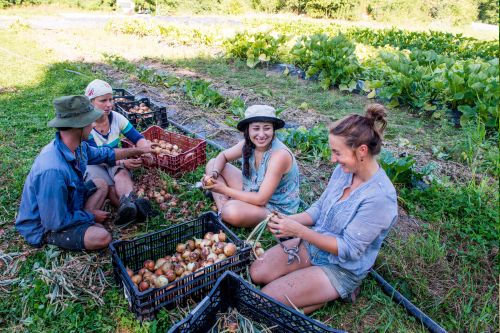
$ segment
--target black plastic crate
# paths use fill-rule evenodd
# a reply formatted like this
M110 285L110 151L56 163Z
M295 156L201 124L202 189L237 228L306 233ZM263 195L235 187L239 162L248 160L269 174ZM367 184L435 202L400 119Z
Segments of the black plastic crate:
M310 318L295 310L276 301L255 288L239 276L231 272L226 272L220 277L210 293L184 319L173 326L167 333L206 333L215 325L218 319L217 314L227 312L231 309L236 309L239 313L253 321L269 327L274 332L312 333L327 332L335 332L340 333L345 331L334 329Z
M116 102L116 111L120 113L126 117L134 127L143 129L154 125L158 125L164 128L168 127L167 111L165 107L161 107L154 104L147 98L141 98L141 99L128 102ZM141 105L139 104L144 103L152 111L145 113L137 113L128 111L133 107Z
M188 299L199 300L207 294L220 276L226 271L241 272L250 262L251 247L247 246L230 230L219 220L214 212L207 212L195 219L181 224L131 240L114 241L109 247L112 254L112 263L116 281L124 287L125 296L128 300L130 310L134 312L140 320L153 319L158 311L162 308L172 308L178 305L184 305ZM202 238L208 232L217 232L222 229L230 241L238 247L236 254L185 277L174 281L161 288L149 289L142 292L134 285L126 271L126 267L136 271L142 267L145 260L150 259L155 260L161 257L175 253L177 244L193 238Z
M113 90L112 88L113 94L113 98L128 97L132 97L133 100L134 95L130 92L125 89L119 88L114 88Z

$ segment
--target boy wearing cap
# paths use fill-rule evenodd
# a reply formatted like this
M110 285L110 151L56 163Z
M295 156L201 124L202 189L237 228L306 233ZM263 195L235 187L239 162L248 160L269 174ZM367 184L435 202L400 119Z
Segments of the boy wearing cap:
M118 162L116 166L110 166L103 164L89 166L85 175L85 180L89 180L97 178L104 179L109 186L108 197L113 205L118 208L115 225L119 226L123 226L133 219L144 220L151 209L149 201L145 198L138 198L133 192L133 182L130 170L141 166L141 159L137 159L128 159ZM94 122L92 130L87 141L92 146L97 147L101 147L105 146L113 148L118 148L120 143L120 136L123 135L138 147L150 147L151 143L142 136L131 124L124 116L112 110L114 105L113 94L112 88L107 82L97 79L89 83L85 90L85 94L90 100L93 106L98 108L104 111L103 115Z
M84 184L83 177L88 164L105 163L113 166L116 160L152 152L150 148L113 149L109 148L93 148L85 142L92 128L92 122L102 115L103 111L93 107L86 96L63 96L54 101L56 117L49 122L48 126L57 129L54 140L44 147L35 160L25 182L20 206L16 221L16 228L30 245L40 247L47 243L71 250L94 250L106 247L111 240L111 236L104 227L96 222L103 222L108 218L108 214L101 210L108 188L103 180L98 179Z
M234 146L222 152L218 156L207 163L206 174L202 180L204 187L212 191L214 199L224 221L234 226L243 227L250 227L254 226L264 219L272 211L276 211L286 214L295 214L300 204L299 191L299 172L297 163L292 153L275 135L275 131L285 126L284 121L276 117L276 112L273 107L265 105L252 105L245 112L245 119L239 122L236 128L244 134L244 139ZM228 163L241 158L242 171Z

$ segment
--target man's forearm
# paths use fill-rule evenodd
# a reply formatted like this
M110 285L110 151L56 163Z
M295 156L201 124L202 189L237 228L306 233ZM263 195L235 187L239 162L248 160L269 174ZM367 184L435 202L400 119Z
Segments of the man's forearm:
M143 154L143 149L141 148L116 148L115 150L114 148L115 155L115 159L117 160L126 159L124 158L139 156Z

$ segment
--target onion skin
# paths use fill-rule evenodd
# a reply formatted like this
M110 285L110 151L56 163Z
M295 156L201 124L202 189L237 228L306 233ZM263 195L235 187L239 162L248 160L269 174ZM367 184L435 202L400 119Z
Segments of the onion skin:
M150 271L154 271L155 267L155 264L153 260L146 260L144 263L144 267Z
M136 274L131 277L132 282L136 285L139 285L141 283L142 279L142 277L140 275Z
M224 253L227 257L231 257L232 256L236 253L237 249L235 245L232 243L228 243L224 248Z
M225 233L221 230L220 229L218 236L220 242L225 242L227 239L227 237Z
M149 289L149 285L148 282L144 281L142 281L139 285L139 289L141 292L146 290Z

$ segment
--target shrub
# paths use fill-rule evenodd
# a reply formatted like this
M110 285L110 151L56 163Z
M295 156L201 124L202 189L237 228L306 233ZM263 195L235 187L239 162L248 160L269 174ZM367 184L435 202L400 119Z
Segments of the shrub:
M355 45L342 34L332 37L322 34L300 37L291 51L292 58L294 63L306 71L307 78L317 76L323 88L326 89L333 85L339 85L340 90L347 90L351 91L355 88L357 79L361 71L361 67L355 54Z
M360 2L359 0L355 0L351 1L347 0L308 0L305 6L305 11L309 16L317 18L321 18L325 17L329 18L346 19L353 19L357 17L357 8L359 8Z

